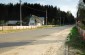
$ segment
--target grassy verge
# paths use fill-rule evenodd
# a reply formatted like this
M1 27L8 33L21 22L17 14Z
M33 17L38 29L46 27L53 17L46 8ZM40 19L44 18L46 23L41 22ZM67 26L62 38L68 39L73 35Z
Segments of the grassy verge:
M60 25L46 25L36 28L38 29L41 28L39 29L43 28L47 28L58 27Z
M23 30L17 29L15 30L6 30L0 31L0 34L5 34L10 33L19 32L27 30L28 29L21 29Z
M73 27L71 31L71 32L68 37L69 39L70 40L66 42L66 44L73 48L78 50L82 52L83 53L79 53L79 55L85 55L85 42L80 35L79 36L78 29L75 27Z
M4 34L9 33L19 32L29 30L35 30L39 29L48 28L57 27L59 25L54 26L56 25L45 25L37 28L29 29L22 29L12 30L8 30L0 31L0 34Z

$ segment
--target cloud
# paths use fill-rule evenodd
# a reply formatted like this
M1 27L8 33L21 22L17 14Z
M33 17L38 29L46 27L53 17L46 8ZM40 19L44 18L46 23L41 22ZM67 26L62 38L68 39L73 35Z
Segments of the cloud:
M78 2L80 0L38 0L33 2L44 4L42 5L51 5L59 7L62 11L67 11L65 12L70 11L71 11L72 14L76 17L77 8Z
M58 7L63 11L67 11L65 12L70 11L71 11L71 12L76 18L77 8L79 0L57 0L56 2L52 3L53 5Z
M6 3L4 4L12 3L14 4L20 1L18 0L0 0L0 3Z
M61 10L66 12L69 11L76 17L77 8L75 6L74 8L70 6L64 6L60 7Z

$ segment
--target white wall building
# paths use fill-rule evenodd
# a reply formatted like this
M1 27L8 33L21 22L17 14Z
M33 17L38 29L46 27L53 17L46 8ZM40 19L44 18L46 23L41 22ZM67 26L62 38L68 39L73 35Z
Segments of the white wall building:
M33 14L30 18L29 23L29 25L35 25L40 26L44 25L44 17L38 17L34 15Z
M35 17L32 15L30 18L29 23L29 27L31 25L35 25Z

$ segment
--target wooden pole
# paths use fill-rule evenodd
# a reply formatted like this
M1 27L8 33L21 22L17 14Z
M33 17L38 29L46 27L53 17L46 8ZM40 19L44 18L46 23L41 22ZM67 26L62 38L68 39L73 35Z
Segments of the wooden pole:
M47 21L48 23L47 18L47 9L46 12L46 25L48 24Z
M20 0L20 26L22 26L22 13L21 10L22 12L21 6L21 2L23 1Z

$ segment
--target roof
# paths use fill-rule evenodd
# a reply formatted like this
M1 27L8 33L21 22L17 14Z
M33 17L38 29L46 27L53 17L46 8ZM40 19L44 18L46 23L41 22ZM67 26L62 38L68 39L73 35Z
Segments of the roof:
M32 14L33 19L34 17L36 21L43 24L44 18L45 17L40 17L33 15Z

